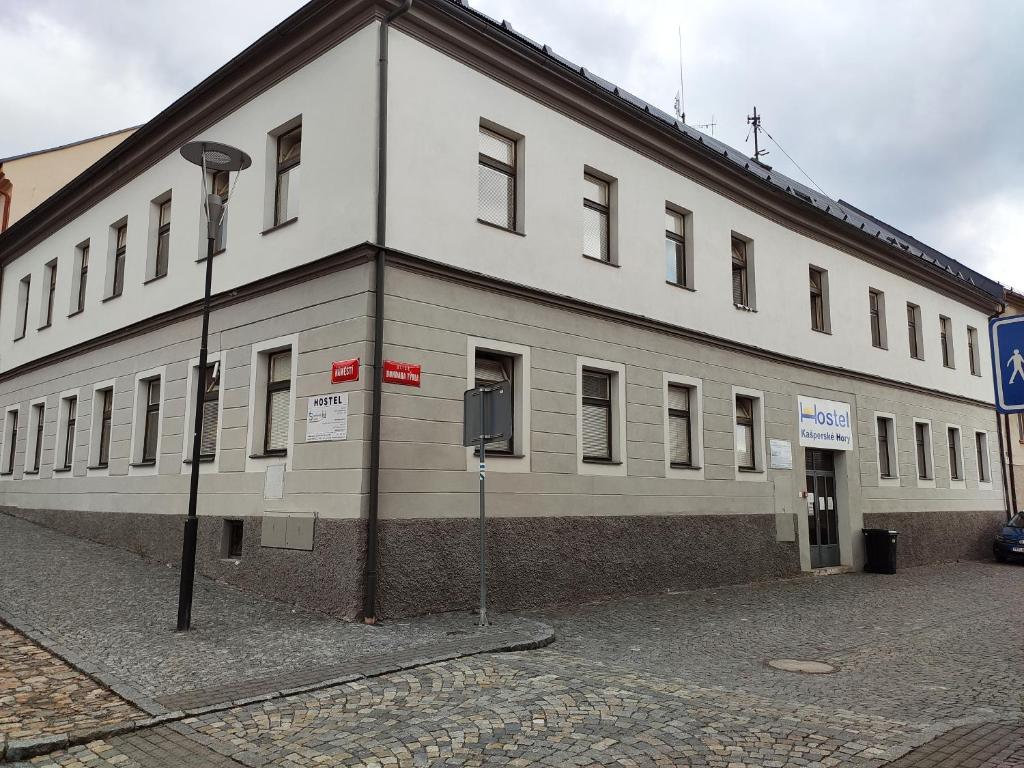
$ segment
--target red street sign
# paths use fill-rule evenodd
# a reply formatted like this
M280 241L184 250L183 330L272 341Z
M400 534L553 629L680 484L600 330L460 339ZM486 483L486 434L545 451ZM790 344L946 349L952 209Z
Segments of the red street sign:
M356 358L347 360L333 362L331 372L331 383L334 384L359 380L360 360Z
M384 383L389 383L419 387L421 380L421 365L419 364L400 362L389 360L383 360L383 375L382 379Z

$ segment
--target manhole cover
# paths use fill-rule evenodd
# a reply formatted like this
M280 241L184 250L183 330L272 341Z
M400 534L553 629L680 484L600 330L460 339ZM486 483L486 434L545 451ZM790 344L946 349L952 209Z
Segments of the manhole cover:
M770 667L784 671L811 674L826 674L835 672L835 668L831 665L818 661L787 659L776 659L767 662Z

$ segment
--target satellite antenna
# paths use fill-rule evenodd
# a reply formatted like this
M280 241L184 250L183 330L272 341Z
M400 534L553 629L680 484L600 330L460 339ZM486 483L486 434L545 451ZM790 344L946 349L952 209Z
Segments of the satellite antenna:
M679 88L675 100L675 113L677 118L684 123L686 122L684 102L684 87L683 74L682 51L681 26L677 27L678 35L679 77Z

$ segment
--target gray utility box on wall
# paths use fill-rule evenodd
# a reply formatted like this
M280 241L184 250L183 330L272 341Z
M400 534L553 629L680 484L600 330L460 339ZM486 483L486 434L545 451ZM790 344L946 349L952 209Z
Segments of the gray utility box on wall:
M272 512L265 512L262 519L261 542L262 547L291 549L309 551L313 549L313 541L316 517L315 513L293 512L286 513Z

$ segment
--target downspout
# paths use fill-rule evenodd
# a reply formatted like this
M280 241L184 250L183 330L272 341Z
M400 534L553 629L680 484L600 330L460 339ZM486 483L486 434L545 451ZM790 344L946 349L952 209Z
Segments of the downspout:
M401 6L383 18L379 32L378 93L378 141L376 231L377 250L374 283L374 338L370 449L370 470L364 582L363 620L368 624L376 623L376 611L378 576L378 527L383 350L385 272L386 265L387 108L388 82L388 28L394 19L410 10L413 0L404 0Z
M1015 480L1013 476L1013 461L1010 429L1008 416L1000 420L998 411L995 412L1002 479L1002 487L1005 504L1005 512L1008 520L1010 519L1016 506L1016 499ZM990 321L1003 315L1006 311L1006 304L1001 302L999 311L989 316ZM993 361L993 377L998 376L995 361ZM1004 425L1006 431L1004 444Z

